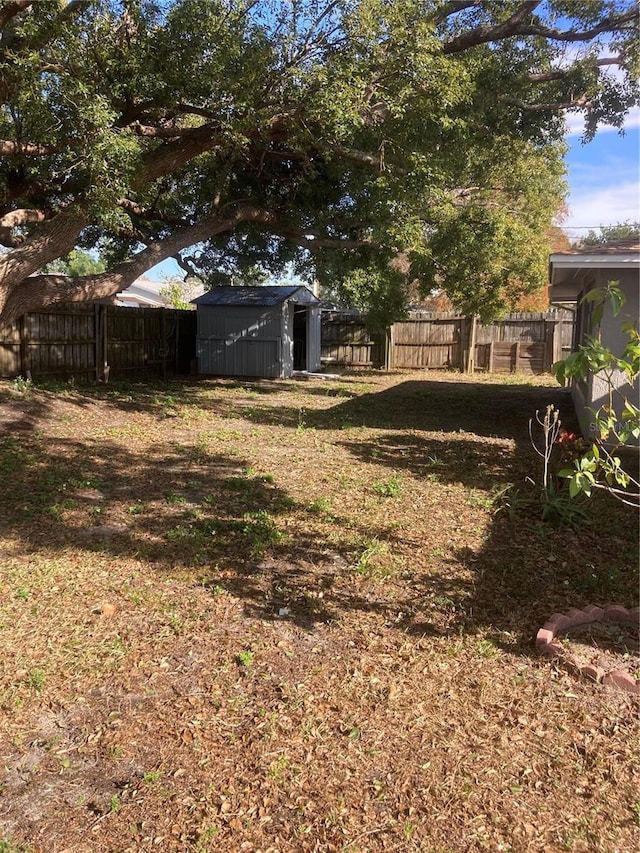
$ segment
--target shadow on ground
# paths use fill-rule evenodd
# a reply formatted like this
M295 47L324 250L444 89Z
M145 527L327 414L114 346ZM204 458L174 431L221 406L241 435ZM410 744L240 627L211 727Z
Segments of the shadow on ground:
M28 553L74 548L88 559L94 551L145 562L160 574L175 573L215 590L226 589L243 601L248 615L266 619L287 618L304 628L339 620L350 611L377 614L396 629L419 636L491 628L497 640L528 654L535 629L555 610L592 603L635 603L637 519L604 498L597 506L598 517L578 532L542 524L534 512L514 520L496 516L480 550L461 547L425 572L409 570L393 578L362 571L366 546L353 543L382 541L391 554L406 545L399 530L363 518L333 519L333 530L268 478L249 473L248 460L201 446L178 446L174 441L158 442L150 453L136 453L124 443L100 439L49 439L37 432L38 419L55 400L33 401L27 430L16 430L15 422L24 410L22 400L3 399L12 431L0 440L0 534L12 548ZM530 455L527 418L550 402L567 412L571 404L565 390L522 385L504 387L424 380L403 382L382 391L340 401L324 411L306 411L304 429L337 430L337 443L353 457L355 465L369 460L437 483L458 481L471 488L484 488L489 480L505 482L523 473L523 447ZM249 412L235 413L253 422L300 428L300 408L253 405ZM350 426L381 430L379 434L351 438ZM349 530L349 539L336 543L335 526ZM491 439L514 439L515 452L502 442Z
M405 431L410 430L453 433L470 433L478 436L514 439L518 443L528 443L528 423L537 410L542 411L550 404L559 409L569 431L575 431L576 423L570 391L559 387L542 387L525 384L504 386L470 382L431 381L427 379L405 381L384 390L353 396L323 410L303 411L304 422L307 427L318 429L361 428ZM295 426L300 423L300 407L280 406L276 409L266 406L254 405L244 415L254 423ZM336 389L327 389L324 396L333 397L337 395Z

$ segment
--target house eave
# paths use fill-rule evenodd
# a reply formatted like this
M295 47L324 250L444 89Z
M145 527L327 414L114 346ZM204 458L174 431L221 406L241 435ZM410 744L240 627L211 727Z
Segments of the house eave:
M575 301L584 284L584 278L590 271L599 270L612 270L623 271L632 270L640 273L640 256L636 253L610 255L552 254L549 260L549 279L551 286L551 296L553 301Z

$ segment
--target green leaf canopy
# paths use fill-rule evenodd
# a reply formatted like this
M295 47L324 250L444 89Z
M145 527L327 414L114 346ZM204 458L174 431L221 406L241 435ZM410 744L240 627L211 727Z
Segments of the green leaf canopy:
M286 268L371 311L381 324L400 315L414 289L443 288L460 308L489 318L513 299L546 283L547 230L563 200L563 110L583 110L587 138L602 120L618 124L638 98L638 24L635 3L604 0L561 2L476 2L472 0L127 0L10 0L0 4L0 244L0 322L56 302L105 298L160 261L174 256L186 272L213 283L255 274L278 276ZM74 277L42 269L75 248L99 252L105 270Z

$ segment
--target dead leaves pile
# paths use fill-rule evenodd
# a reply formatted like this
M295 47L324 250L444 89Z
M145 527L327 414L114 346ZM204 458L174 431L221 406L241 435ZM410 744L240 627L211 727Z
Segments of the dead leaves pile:
M0 847L11 852L247 851L251 853L405 851L631 851L638 847L638 717L632 698L583 682L534 654L535 627L566 604L634 593L635 525L607 507L609 533L588 528L580 538L532 523L515 530L494 518L478 472L512 477L523 459L507 434L489 437L487 469L482 468L483 436L384 422L389 406L376 410L375 393L409 388L406 405L415 405L416 382L426 382L435 406L440 380L451 394L451 376L351 376L334 386L213 383L172 386L173 417L165 418L162 390L147 389L141 403L81 394L39 399L38 434L21 438L22 469L13 468L13 486L1 495L0 704ZM600 586L586 586L584 567L600 561ZM26 405L7 392L4 407ZM350 423L345 399L359 403ZM524 415L515 407L514 431Z

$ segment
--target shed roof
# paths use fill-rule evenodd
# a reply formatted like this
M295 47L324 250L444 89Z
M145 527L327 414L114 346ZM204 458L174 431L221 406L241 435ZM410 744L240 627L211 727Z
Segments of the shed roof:
M299 303L315 305L320 302L305 286L297 285L275 286L222 286L213 288L191 302L197 305L237 306L265 307L274 306L289 300Z

